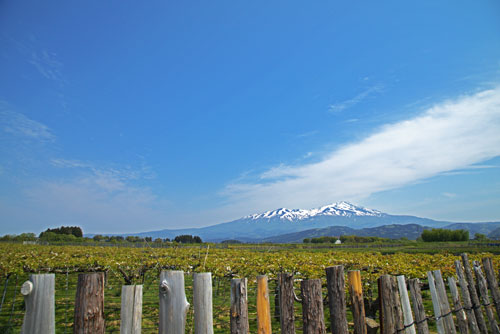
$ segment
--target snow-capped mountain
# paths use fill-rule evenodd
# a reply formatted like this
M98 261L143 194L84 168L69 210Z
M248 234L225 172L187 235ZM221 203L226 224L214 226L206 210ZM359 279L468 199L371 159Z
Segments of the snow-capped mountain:
M343 201L317 208L308 210L304 209L292 209L282 208L258 214L255 214L244 217L243 219L250 219L254 220L265 219L279 219L291 221L303 220L321 216L338 216L342 217L363 216L369 216L380 217L384 214L379 211L354 205L348 202Z
M387 225L395 225L418 224L422 226L443 227L451 222L440 222L429 219L409 216L392 215L375 210L362 207L343 201L310 210L302 209L289 209L283 208L256 214L249 215L233 221L205 227L173 230L166 230L138 233L139 236L164 237L172 238L178 235L185 234L199 235L205 241L219 241L229 239L236 239L244 241L257 241L270 237L313 229L318 229L335 226L346 227L354 229L372 228Z

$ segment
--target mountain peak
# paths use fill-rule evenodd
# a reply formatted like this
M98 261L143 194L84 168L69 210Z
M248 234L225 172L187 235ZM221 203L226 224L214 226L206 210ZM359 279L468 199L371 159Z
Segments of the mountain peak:
M291 221L307 219L318 216L382 216L381 212L376 210L360 207L345 201L342 201L317 208L308 210L304 209L294 209L280 208L275 210L267 211L263 213L250 215L243 218L246 218L254 220L261 219L278 219Z

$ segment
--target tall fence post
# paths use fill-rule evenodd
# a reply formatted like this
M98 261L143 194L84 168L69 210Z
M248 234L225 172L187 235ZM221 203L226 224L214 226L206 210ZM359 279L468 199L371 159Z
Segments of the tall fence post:
M212 284L211 273L195 273L193 277L193 293L194 315L195 334L213 334L213 322L212 299Z
M396 330L398 333L403 331L404 329L403 311L401 305L401 301L399 293L398 285L396 277L392 276L391 277L392 293L391 298L392 296L392 301L393 313L395 322Z
M270 303L268 285L268 279L266 275L258 275L257 278L257 316L258 334L271 334L271 322Z
M348 332L346 313L345 281L344 274L344 267L341 265L325 268L327 279L327 283L330 317L332 333L339 334L347 334Z
M491 258L484 258L482 259L483 267L485 272L488 285L490 289L494 304L496 308L497 314L500 318L500 293L497 279L494 272Z
M247 281L246 277L241 279L231 279L231 291L230 298L231 302L230 309L230 334L249 334L248 309L247 286Z
M436 288L435 281L432 271L428 271L427 276L428 274L428 279L429 287L431 294L432 302L435 316L436 320L436 324L437 330L439 334L449 334L445 332L444 318L443 320L442 316L439 295Z
M142 303L143 285L122 285L121 307L120 334L141 334L142 310Z
M405 276L400 274L397 278L399 293L401 300L403 315L404 326L405 330L405 334L416 334L415 327L413 323L413 317L409 299L409 297L406 285Z
M481 306L477 292L468 257L466 253L461 254L466 279L468 284L467 284L472 304L472 308L474 312L477 324L481 334L488 334L488 330L481 308Z
M456 280L452 277L448 277L448 283L454 306L456 312L456 316L459 329L461 334L468 334L469 332L466 315L462 305L456 284Z
M352 306L352 310L354 323L354 334L366 334L367 332L365 315L362 286L360 272L358 269L354 271L348 271L348 278L349 292Z
M393 293L392 280L390 275L382 275L378 280L379 299L380 305L380 310L379 314L380 318L381 334L392 334L396 333L396 327L393 306Z
M412 302L414 313L415 311L415 322L417 329L418 334L429 334L429 331L427 322L427 318L425 312L421 295L420 283L418 279L410 279L408 283L410 290L410 294Z
M456 334L456 331L450 306L443 279L440 270L434 270L433 273L435 280L435 284L437 292L439 295L439 299L441 311L441 315L444 319L443 321L446 333Z
M187 301L185 293L184 276L184 271L162 271L160 275L160 282L159 293L160 297L159 314L159 334L184 334L188 310L190 305Z
M25 299L26 311L21 331L21 333L55 333L55 299L54 295L55 291L55 278L54 274L42 274L38 275L31 275L29 280L24 283L21 288L21 293Z
M294 303L294 297L293 274L287 273L278 273L278 285L279 291L278 295L279 299L281 334L295 334L295 330Z
M301 281L301 290L303 310L302 309L303 317L303 334L326 334L326 330L324 321L323 300L321 288L321 279L310 279Z
M78 279L75 304L74 321L74 333L79 334L90 333L103 334L105 330L104 309L104 273L100 272L99 273L81 274L78 275Z
M463 271L461 262L457 259L455 262L455 267L459 283L463 301L464 309L466 313L469 327L472 333L481 333L475 315L475 313L472 307L472 304L468 287L468 283L466 279Z
M495 318L490 301L488 294L487 283L478 261L474 261L473 266L479 288L480 296L482 300L491 329L493 334L500 334L500 331Z

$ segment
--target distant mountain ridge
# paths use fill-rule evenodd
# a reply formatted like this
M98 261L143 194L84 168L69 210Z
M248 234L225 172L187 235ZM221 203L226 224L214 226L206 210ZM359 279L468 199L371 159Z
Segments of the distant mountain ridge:
M394 234L408 233L402 225L418 225L424 228L444 228L457 229L464 228L471 231L471 236L475 233L483 233L487 235L496 228L500 227L500 222L482 223L459 223L435 220L413 216L399 215L392 215L372 209L365 208L344 201L308 210L302 209L290 209L282 208L258 214L249 215L233 221L200 228L168 229L130 234L121 234L157 238L168 238L172 239L179 235L188 234L200 236L204 241L217 242L229 239L235 239L245 242L261 242L276 237L275 242L286 242L278 239L283 236L308 230L318 230L331 227L344 227L352 229L353 234L362 233L360 230L386 226L400 226L395 229L404 229L399 233Z
M255 220L262 219L270 219L277 218L290 221L310 219L315 217L324 216L341 216L345 217L360 216L373 216L380 217L385 214L379 211L356 206L347 202L344 201L313 209L308 210L304 209L292 209L282 208L275 210L269 211L259 214L255 214L244 217L243 218Z

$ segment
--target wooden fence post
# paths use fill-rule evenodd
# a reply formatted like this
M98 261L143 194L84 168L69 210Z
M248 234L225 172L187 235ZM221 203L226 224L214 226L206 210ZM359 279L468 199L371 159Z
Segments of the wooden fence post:
M465 277L467 281L467 284L472 304L472 308L474 312L477 324L481 334L488 334L488 329L481 309L481 305L479 299L476 289L475 284L467 254L462 252L461 256L465 273Z
M439 295L437 291L433 274L430 270L427 274L428 276L428 281L431 294L432 302L435 316L436 320L436 326L439 334L447 334L449 333L445 333L444 321L442 317L441 309L440 304Z
M365 315L363 295L361 277L359 269L354 271L348 271L348 278L349 292L352 306L352 310L354 323L354 334L366 334L367 332Z
M348 330L346 314L345 282L344 273L344 267L341 265L331 267L327 267L326 269L328 297L330 316L331 326L332 333L339 334L347 334Z
M94 333L99 334L104 333L105 329L104 310L104 273L100 272L99 273L81 274L78 275L78 279L75 304L74 321L74 334Z
M409 299L409 297L406 285L405 276L400 274L397 278L398 286L401 302L403 313L403 318L405 330L405 334L416 334L415 327L413 323L413 317Z
M257 278L257 316L258 330L258 334L271 334L271 321L270 304L268 286L268 279L266 275L258 275Z
M394 319L396 328L396 332L400 333L401 332L402 332L404 328L403 311L401 306L401 302L399 293L397 280L395 276L390 276L392 288L392 295L391 293Z
M303 310L303 334L326 334L326 330L324 321L323 300L321 288L321 279L311 279L301 281L301 290Z
M427 318L425 312L421 295L420 283L418 279L410 279L409 282L410 294L415 314L415 322L418 334L429 334L429 331L427 322Z
M456 312L456 316L458 324L459 329L461 334L468 334L469 332L466 315L462 305L456 284L456 280L452 277L448 277L448 283L452 297L453 302Z
M381 334L392 334L396 333L396 327L393 306L392 308L393 298L393 293L392 280L390 275L382 275L378 280L379 299L380 305L380 310L379 314L380 318Z
M142 301L143 285L122 285L121 306L120 334L141 334L142 312Z
M439 296L440 307L441 311L441 315L443 318L443 323L447 334L449 333L456 334L456 331L450 306L443 279L440 270L434 270L433 273L435 280L435 284L437 292Z
M55 299L54 295L55 291L55 274L41 274L39 275L31 275L29 280L24 283L21 288L21 292L25 299L26 310L22 327L21 333L55 333Z
M295 322L294 311L294 297L293 274L287 273L278 273L279 297L280 316L281 334L295 334Z
M241 279L231 279L231 291L230 298L231 302L230 309L230 334L249 334L248 308L247 285L247 281L246 277Z
M495 318L490 301L488 294L487 283L478 261L474 261L473 266L476 277L478 284L481 299L485 308L486 314L493 334L500 334L500 331Z
M187 315L188 310L190 305L187 301L185 293L184 276L184 271L162 271L160 275L159 298L160 296L159 315L159 334L184 334Z
M467 317L469 328L472 333L481 333L476 320L475 313L472 307L472 304L468 287L468 284L463 272L461 263L459 260L455 260L455 265L457 276L459 281L464 307Z
M212 284L211 273L195 273L193 277L193 293L194 315L195 334L213 334L213 322L212 299Z
M494 304L496 308L497 314L500 318L500 292L497 279L494 272L491 258L484 258L482 259L483 267L485 272L488 285L490 289Z

